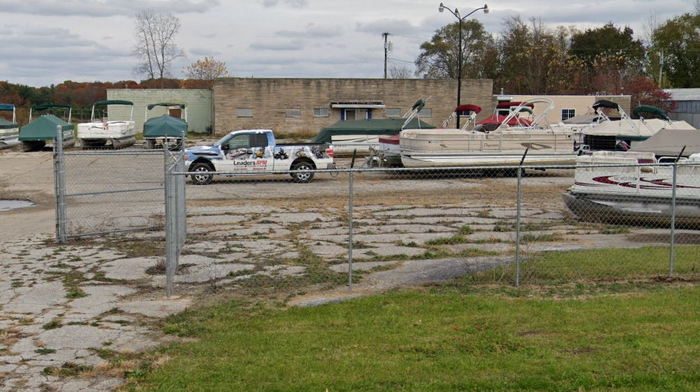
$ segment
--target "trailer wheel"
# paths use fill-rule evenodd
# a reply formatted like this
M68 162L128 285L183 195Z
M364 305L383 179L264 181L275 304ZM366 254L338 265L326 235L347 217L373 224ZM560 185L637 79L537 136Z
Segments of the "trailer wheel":
M206 172L210 172L215 170L208 163L199 162L192 165L189 170L191 172L195 172L191 176L192 183L196 185L206 185L212 182L213 176L212 174L203 174Z
M307 183L313 179L314 173L310 171L315 169L312 163L305 161L301 161L293 164L291 168L292 171L297 171L290 174L294 182L301 183Z

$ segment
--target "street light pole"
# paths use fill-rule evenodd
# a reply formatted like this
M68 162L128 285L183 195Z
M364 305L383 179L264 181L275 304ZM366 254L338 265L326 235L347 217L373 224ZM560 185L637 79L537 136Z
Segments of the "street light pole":
M458 58L457 81L457 107L459 107L461 103L461 89L462 67L462 48L463 44L462 21L477 11L484 10L485 14L489 12L487 4L482 7L477 8L462 17L456 7L454 11L446 6L441 2L439 6L439 12L443 12L445 9L458 19L459 38L458 43ZM456 114L456 128L460 129L460 115L458 111Z

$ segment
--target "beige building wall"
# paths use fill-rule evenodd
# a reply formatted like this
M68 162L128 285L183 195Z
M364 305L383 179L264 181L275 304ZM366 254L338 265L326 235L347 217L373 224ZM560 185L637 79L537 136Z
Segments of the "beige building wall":
M134 118L136 129L142 132L146 114L146 105L157 103L186 103L187 111L188 131L196 133L206 133L212 124L212 91L205 89L107 89L107 100L126 100L134 102ZM128 119L130 108L120 105L108 107L108 116L113 120ZM156 117L166 113L166 107L157 107L148 112L148 118Z
M564 95L512 95L512 101L522 101L539 98L548 98L552 100L554 105L554 109L547 113L546 121L550 124L556 124L562 121L562 110L574 110L575 115L594 114L592 106L597 100L602 99L610 100L620 105L626 113L631 114L631 96L627 95L620 95L612 96L608 95L602 96ZM548 105L544 103L535 104L534 115L536 116L542 113Z
M403 114L420 98L429 98L421 119L435 126L439 126L449 116L456 106L456 95L457 85L455 80L405 79L331 79L242 78L227 78L215 80L213 89L215 133L222 134L232 130L261 128L274 130L277 134L292 134L315 135L322 128L340 120L341 109L333 108L334 104L363 104L374 103L385 107L372 109L372 118L390 118L397 113ZM481 105L484 109L480 118L486 117L493 107L495 101L492 92L492 79L462 80L462 104L469 103ZM328 116L319 115L322 109L328 109Z

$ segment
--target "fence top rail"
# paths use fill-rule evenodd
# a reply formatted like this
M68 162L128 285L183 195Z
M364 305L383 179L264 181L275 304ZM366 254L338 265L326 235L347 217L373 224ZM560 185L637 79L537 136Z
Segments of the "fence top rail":
M407 168L344 168L304 170L313 173L360 173L367 172L372 173L393 172L404 172L408 173L425 172L468 171L490 170L490 171L522 169L539 170L571 170L585 168L601 168L646 167L686 167L691 166L700 167L700 162L680 162L678 163L670 162L668 163L648 163L626 164L582 164L560 165L522 165L482 166L455 166L433 167ZM295 170L263 171L251 171L253 172L233 171L200 171L196 174L205 174L235 176L250 176L272 174L287 174L299 172ZM170 174L177 175L190 175L195 172L182 171L174 171Z
M116 156L121 155L125 155L129 156L134 155L152 155L163 156L163 151L159 150L147 151L113 151L105 150L101 151L98 150L94 151L64 151L62 155L70 156L68 155L77 156L94 156L101 155L103 156L108 155L112 155Z

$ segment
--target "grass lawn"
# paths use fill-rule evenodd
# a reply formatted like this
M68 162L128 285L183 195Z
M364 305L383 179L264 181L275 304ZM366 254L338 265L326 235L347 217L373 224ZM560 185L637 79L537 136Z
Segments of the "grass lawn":
M695 276L682 282L664 282L652 279L640 280L634 272L635 282L581 281L559 285L556 291L533 285L517 288L482 283L471 277L422 289L407 290L318 307L284 309L233 302L186 312L166 320L164 328L169 333L197 338L190 342L174 343L152 354L150 359L161 364L133 372L128 390L195 391L504 391L536 390L557 391L700 391L700 287ZM561 266L562 261L585 257L579 252L556 252L539 259L539 266ZM635 254L642 264L658 256L651 248ZM594 278L601 272L593 266L579 270L589 270ZM607 256L616 258L615 250Z

